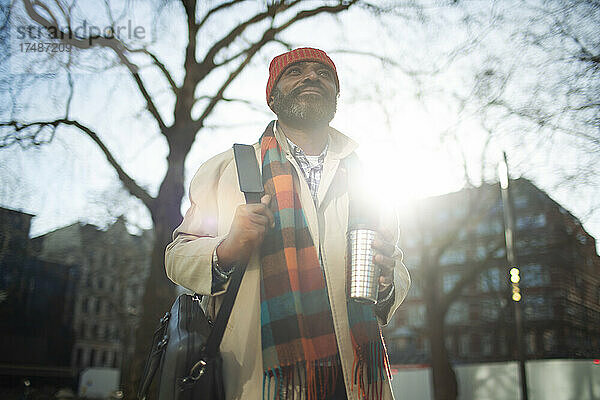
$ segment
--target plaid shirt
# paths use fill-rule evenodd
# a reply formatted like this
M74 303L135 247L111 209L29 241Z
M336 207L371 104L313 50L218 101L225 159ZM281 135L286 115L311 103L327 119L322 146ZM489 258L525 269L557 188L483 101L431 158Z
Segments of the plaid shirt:
M316 205L317 202L317 194L322 174L324 161L328 148L328 143L319 156L309 156L298 146L289 139L287 139L291 152L298 164L310 189L311 195Z

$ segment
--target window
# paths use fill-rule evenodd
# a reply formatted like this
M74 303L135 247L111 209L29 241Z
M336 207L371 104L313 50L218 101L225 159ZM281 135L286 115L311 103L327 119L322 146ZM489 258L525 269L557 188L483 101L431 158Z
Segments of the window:
M487 292L496 291L500 290L501 284L500 270L497 268L491 268L486 270L480 274L479 279L479 287L481 291L487 293Z
M556 334L554 330L545 330L543 334L543 345L544 351L548 352L553 351L556 345Z
M446 336L444 342L445 340L445 346L448 352L450 353L454 353L454 336L449 336Z
M430 351L430 343L429 339L425 338L422 342L422 349L425 353L429 353Z
M491 219L493 220L484 221L478 224L476 228L477 235L482 235L497 234L502 232L504 228L502 222L498 219Z
M517 229L526 229L541 228L546 225L546 218L545 214L539 214L537 215L529 215L518 217L516 221L516 225Z
M80 367L82 367L84 364L84 350L81 348L77 348L76 353L76 365Z
M549 319L553 318L553 311L550 299L542 295L525 295L524 298L524 314L526 319L531 320L536 320Z
M444 223L449 220L450 216L450 214L448 210L442 210L438 212L436 216L437 218L437 222L440 223Z
M481 341L481 346L482 354L486 356L488 356L492 354L493 350L492 335L488 334L486 334L482 336Z
M538 236L539 237L526 240L522 239L518 239L516 242L516 247L519 251L519 254L523 255L527 254L531 254L540 250L536 250L547 245L547 241L546 237Z
M424 325L425 321L425 311L426 313L425 305L415 305L417 306L412 306L408 308L408 325L415 327L420 327Z
M506 334L503 332L498 336L500 352L501 355L505 355L508 354L508 343Z
M89 305L90 299L88 298L84 298L81 305L82 311L83 314L87 313L89 309Z
M91 349L90 354L89 360L88 361L88 365L94 367L92 366L96 366L96 356L97 352L96 349Z
M468 308L467 304L461 301L455 301L449 308L445 317L446 323L451 324L465 323L468 319Z
M425 245L430 245L432 242L432 236L430 232L425 232L423 236L423 241Z
M476 249L475 258L476 260L480 261L486 258L488 252L485 246L479 245L478 245Z
M461 334L459 338L459 353L461 356L465 356L469 354L470 348L470 336L467 334Z
M443 292L446 293L452 290L456 284L460 279L461 275L458 273L447 273L443 275Z
M110 339L114 340L118 339L118 330L115 325L116 324L111 324L110 327Z
M500 305L498 301L494 299L482 299L480 302L480 315L482 320L490 322L498 319L500 312Z
M466 259L465 249L447 249L440 258L440 265L460 264L465 263Z
M402 247L405 248L410 248L415 247L418 243L418 242L413 235L408 235L407 237L403 238L404 244Z
M463 218L467 215L468 211L468 207L466 203L462 202L458 204L455 206L453 213L456 218Z
M525 195L521 194L521 195L514 196L513 201L514 207L517 208L523 208L527 207L528 203L528 197Z
M501 258L505 256L506 252L505 248L503 247L500 248L494 252L493 256L496 258Z
M547 268L541 265L537 264L529 264L521 268L521 278L520 285L523 287L536 287L545 286L550 284L550 274Z
M422 290L420 280L413 280L409 289L408 296L410 298L418 298L422 296Z
M525 339L526 347L527 354L534 354L536 351L536 338L535 333L534 331L530 331L525 335Z
M421 260L419 254L414 254L417 252L407 252L409 253L404 253L403 263L405 264L408 269L414 269L419 266Z
M489 233L488 222L486 221L482 221L484 222L479 223L476 228L476 233L480 235L484 235Z
M469 350L472 355L473 355L481 353L481 339L479 335L475 334L474 334L470 336L470 346Z

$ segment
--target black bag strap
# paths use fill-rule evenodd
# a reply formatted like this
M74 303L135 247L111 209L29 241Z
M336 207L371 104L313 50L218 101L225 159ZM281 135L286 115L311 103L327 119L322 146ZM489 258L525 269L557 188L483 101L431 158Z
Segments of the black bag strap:
M264 190L254 147L250 145L234 144L233 147L240 189L245 194L246 204L255 203L259 203ZM209 359L217 355L226 327L247 265L236 265L230 279L229 285L222 302L218 313L215 318L213 326L205 347L205 357Z
M259 203L264 190L254 147L250 145L234 144L233 148L236 164L240 189L245 194L246 204ZM247 265L236 265L234 271L230 277L230 282L208 338L202 358L206 362L217 356L222 339ZM138 399L145 399L156 372L160 365L161 358L166 348L166 329L171 313L167 312L160 322L159 326L154 335L153 342L138 389Z
M151 349L145 364L144 371L140 380L137 393L137 400L145 400L156 372L159 368L162 356L166 348L167 340L167 332L168 322L170 318L170 312L167 312L160 320L159 325L154 334L153 337Z

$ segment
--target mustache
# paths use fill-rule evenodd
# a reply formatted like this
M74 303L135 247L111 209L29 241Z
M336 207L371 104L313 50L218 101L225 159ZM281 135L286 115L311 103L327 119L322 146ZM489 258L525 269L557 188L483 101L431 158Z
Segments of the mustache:
M319 91L323 96L326 96L326 92L322 86L323 85L317 84L305 84L303 85L298 87L292 90L290 94L294 96L294 97L298 95L303 91L310 88L311 89L315 89Z

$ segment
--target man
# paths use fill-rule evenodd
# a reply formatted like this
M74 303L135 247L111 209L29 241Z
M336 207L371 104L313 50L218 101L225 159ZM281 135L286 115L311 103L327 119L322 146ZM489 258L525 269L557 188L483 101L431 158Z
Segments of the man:
M401 251L381 234L376 239L374 260L381 270L378 305L373 306L350 301L347 296L345 254L349 199L349 172L355 164L354 142L328 125L336 111L339 83L335 64L322 50L301 47L276 57L270 63L266 92L267 102L279 119L270 123L255 147L262 173L265 192L260 204L244 204L244 197L239 190L233 152L229 150L205 162L194 176L190 188L191 205L166 251L166 271L171 280L200 294L210 296L209 314L216 313L233 267L248 264L221 346L227 398L244 400L288 398L303 399L392 399L388 362L379 327L386 323L407 293L410 281L407 271L401 261Z

